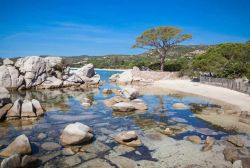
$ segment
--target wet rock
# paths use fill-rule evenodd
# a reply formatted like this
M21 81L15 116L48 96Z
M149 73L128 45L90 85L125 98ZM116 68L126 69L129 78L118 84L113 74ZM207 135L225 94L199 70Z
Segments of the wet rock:
M113 93L111 89L103 89L103 94L112 94Z
M232 135L228 137L227 140L229 142L239 147L243 147L245 144L245 142L238 136Z
M1 164L1 168L19 168L21 164L21 158L19 154L15 154L3 160Z
M188 109L188 106L182 103L175 103L174 105L173 103L173 108L176 109Z
M41 116L44 115L44 111L45 112L41 105L39 101L35 99L31 99L33 100L31 101L33 106L35 110L35 112L37 116Z
M202 147L202 151L204 151L204 152L212 149L214 142L214 138L213 138L209 136L208 135L205 141L205 145Z
M18 136L12 143L8 145L8 147L4 149L4 150L0 152L0 156L7 157L17 153L22 155L29 154L32 152L31 146L29 140L26 135L23 134L23 135Z
M0 107L0 120L3 120L4 119L6 115L8 110L12 107L12 104L10 103L6 104L4 106Z
M137 91L135 88L129 87L125 87L127 88L122 89L121 93L123 97L127 98L125 99L130 99L131 100L136 99L139 95L138 89Z
M46 142L41 145L41 146L43 149L48 151L60 149L62 147L58 144L53 142Z
M47 138L47 135L43 133L40 133L37 138L40 140L44 140L43 139Z
M78 122L75 122L77 123L67 125L65 129L63 131L61 137L60 135L60 140L63 145L74 145L83 143L91 140L93 137L92 131L88 126Z
M236 160L238 161L234 161L234 164L233 162L232 168L243 168L242 165L242 161L240 160Z
M121 156L109 156L105 158L108 160L109 160L119 168L132 168L136 167L136 162L128 158Z
M127 102L120 102L115 104L111 107L114 111L125 112L130 112L135 110L135 108L131 103Z
M14 103L12 107L8 110L8 112L6 116L8 117L6 118L20 118L21 116L21 109L22 101L21 99L17 99Z
M123 132L119 133L114 137L115 141L119 142L118 143L132 147L134 147L141 146L142 144L141 140L138 137L135 131L126 131L128 132Z
M236 148L234 148L226 147L223 151L223 152L225 159L225 160L229 161L233 163L235 161L239 159L239 156Z
M39 160L41 160L43 164L61 155L61 151L57 151L57 152L47 154L40 157L39 156Z
M36 115L34 111L33 112L33 107L32 102L28 100L24 100L22 104L21 111L21 117L36 117Z
M39 160L38 159L37 157L28 155L24 155L26 156L23 156L21 163L21 167L32 168L32 167L36 167L39 165L37 165Z
M198 136L188 136L187 139L188 140L193 143L198 144L202 143L201 142L201 138Z
M85 152L98 154L99 153L103 153L110 150L110 147L99 141L95 141L94 143L86 145L81 147L80 151L84 151Z

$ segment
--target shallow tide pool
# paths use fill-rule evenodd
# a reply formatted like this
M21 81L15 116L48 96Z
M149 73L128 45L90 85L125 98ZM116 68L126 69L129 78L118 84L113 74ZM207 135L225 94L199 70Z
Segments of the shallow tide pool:
M102 101L110 98L115 95L104 96L101 91L105 88L119 88L119 86L109 83L108 79L112 74L121 72L111 71L105 71L97 70L97 74L101 74L101 79L106 82L98 88L83 91L67 89L46 90L36 91L25 91L20 93L14 92L11 96L13 101L20 97L28 99L34 98L40 101L42 105L47 111L45 115L37 120L17 120L5 121L0 123L0 149L3 149L19 135L25 134L29 137L33 150L33 155L41 158L40 166L53 167L61 167L65 165L61 158L67 157L60 152L64 150L64 146L54 150L46 150L40 146L45 142L54 142L60 144L59 137L64 127L71 123L80 122L92 127L95 135L95 141L91 144L89 144L84 147L75 147L83 153L79 157L81 162L75 161L76 165L84 164L85 161L97 158L102 158L107 161L106 155L112 150L115 150L118 145L112 138L113 134L126 130L136 130L139 135L143 136L145 131L152 130L159 131L169 126L175 128L186 128L182 131L172 137L176 139L182 139L188 135L198 135L204 140L207 135L212 136L217 139L234 133L222 129L195 117L192 109L180 110L175 109L171 106L175 103L180 102L188 105L193 103L198 104L204 104L214 106L214 102L192 96L168 95L168 92L164 95L142 95L141 97L149 107L147 111L143 112L127 113L120 113L112 112L112 109L106 107ZM158 158L151 158L151 151L145 146L136 149L145 154L138 159L153 160ZM84 97L88 97L94 101L94 104L88 108L82 106L81 101ZM133 160L137 160L139 156L132 154L126 154L125 156ZM41 133L45 134L45 138L38 138Z

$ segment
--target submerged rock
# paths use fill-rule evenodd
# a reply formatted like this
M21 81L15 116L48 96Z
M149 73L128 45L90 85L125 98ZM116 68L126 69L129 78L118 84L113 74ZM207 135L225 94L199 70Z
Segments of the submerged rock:
M38 167L38 164L37 166L39 159L37 157L28 155L24 155L26 156L23 156L21 163L21 167L27 167L31 168L34 167Z
M23 135L18 136L12 143L8 145L8 147L4 149L4 150L0 152L0 156L7 157L8 157L14 154L19 154L23 155L27 154L31 154L32 151L31 146L29 140L26 135L23 134Z
M82 104L84 107L88 107L92 105L93 104L92 100L88 98L84 98Z
M19 168L21 164L21 156L19 154L15 154L9 157L4 159L1 163L1 168Z
M63 131L60 137L60 140L63 145L74 145L81 144L85 142L90 141L93 137L92 130L88 126L78 122L75 122L77 123L67 125Z
M60 149L62 147L60 145L54 142L46 142L41 145L41 146L43 149L48 151Z
M123 132L119 133L114 137L115 141L119 142L118 143L132 147L137 147L142 145L142 143L140 139L138 137L135 131L126 131L128 132Z

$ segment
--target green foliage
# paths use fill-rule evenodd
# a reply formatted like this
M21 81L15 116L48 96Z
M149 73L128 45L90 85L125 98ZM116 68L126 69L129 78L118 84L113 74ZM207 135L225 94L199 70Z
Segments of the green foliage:
M153 52L157 56L160 58L160 68L163 72L164 68L164 63L165 59L167 56L167 52L172 48L178 44L188 39L189 39L193 38L191 34L182 34L182 30L176 27L159 27L151 29L150 29L143 32L140 36L136 38L136 43L131 47L134 48L140 48L147 49Z
M192 67L191 67L194 71L209 72L213 73L214 75L218 77L235 78L239 78L247 75L249 67L250 67L250 45L248 44L232 43L225 43L227 44L222 44L212 47L205 53L199 56L194 58L192 62Z

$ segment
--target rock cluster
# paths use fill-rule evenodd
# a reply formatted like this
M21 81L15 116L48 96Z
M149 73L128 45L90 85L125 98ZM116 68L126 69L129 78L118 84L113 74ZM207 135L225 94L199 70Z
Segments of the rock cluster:
M13 104L8 93L7 89L3 88L0 87L0 93L4 92L3 96L1 93L0 103L0 119L2 120L6 118L9 119L29 118L39 117L45 114L43 113L45 112L41 105L39 101L35 99L30 100L32 101L17 99Z
M104 104L108 107L111 107L114 111L121 112L131 112L136 110L143 111L148 109L147 105L141 99L137 99L138 95L139 97L139 92L135 89L134 88L126 87L119 93L121 93L120 96L115 96L110 99L106 100L104 100Z
M0 66L0 86L8 88L17 89L28 89L33 87L38 88L46 89L72 86L79 85L83 84L94 85L98 84L100 80L100 76L96 75L95 74L94 68L93 64L88 64L79 69L73 74L69 74L69 69L64 65L61 57L45 57L45 58L37 56L27 56L29 57L19 58L15 63L9 59L5 59L2 66Z
M10 168L29 167L36 167L36 165L38 162L38 158L30 155L32 152L32 150L31 145L27 136L23 134L23 135L18 136L15 140L4 149L0 152L0 156L3 157L7 157L1 163L1 168Z

